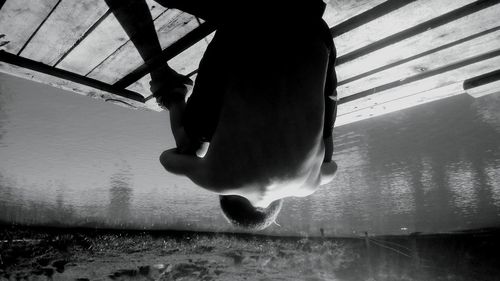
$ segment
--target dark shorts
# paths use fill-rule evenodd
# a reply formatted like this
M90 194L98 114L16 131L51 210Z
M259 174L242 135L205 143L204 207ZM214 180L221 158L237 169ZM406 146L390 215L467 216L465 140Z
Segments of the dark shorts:
M228 77L232 75L246 75L243 73L232 73L229 66L232 62L226 61L238 58L239 63L247 63L248 67L242 65L246 71L258 71L264 66L251 63L253 59L263 62L262 56L269 55L266 49L284 50L284 57L296 55L289 44L297 35L297 30L289 25L283 26L273 22L264 24L261 29L254 24L248 28L236 25L219 28L209 45L200 63L195 85L192 94L188 100L183 121L185 130L189 137L198 141L210 141L216 130L220 115L224 102L224 97L227 91L227 85ZM304 18L301 19L300 28L304 32L316 34L321 37L330 53L329 69L334 70L335 50L331 33L327 25L321 18L321 16L310 20L308 24L304 24ZM293 39L284 42L276 36L286 36ZM332 124L325 124L325 130L331 130ZM333 120L325 120L326 123L335 121ZM332 90L328 86L324 89ZM266 42L267 46L261 42Z

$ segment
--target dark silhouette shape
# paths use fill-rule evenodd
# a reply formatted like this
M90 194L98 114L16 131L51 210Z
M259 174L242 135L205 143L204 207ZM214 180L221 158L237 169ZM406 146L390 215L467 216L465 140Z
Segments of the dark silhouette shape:
M167 8L177 8L214 24L218 28L200 63L196 84L187 103L186 98L192 83L188 78L175 72L164 61L164 66L151 72L151 90L159 105L169 111L170 122L177 148L165 151L159 159L165 168L172 173L186 176L200 186L221 195L221 206L229 220L239 226L260 230L273 222L281 206L281 199L285 197L310 195L320 185L332 180L337 168L330 158L333 150L332 131L336 113L336 77L334 67L336 55L330 30L321 17L326 6L321 0L289 4L285 7L275 2L257 1L247 9L226 13L235 5L230 1L192 1L160 0L156 1ZM162 52L148 7L144 1L105 0L111 10L129 36L145 63L156 63ZM229 209L224 202L230 198L247 198L243 200L232 200Z
M6 1L7 0L0 0L0 10L1 10Z

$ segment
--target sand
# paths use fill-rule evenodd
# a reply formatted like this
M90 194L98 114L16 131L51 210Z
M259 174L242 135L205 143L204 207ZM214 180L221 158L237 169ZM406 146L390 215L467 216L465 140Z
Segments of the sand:
M494 262L496 253L500 248L496 233L474 239L475 235L419 237L419 242L413 237L381 237L345 239L333 238L275 237L251 235L180 232L156 232L37 228L13 226L4 226L0 234L0 280L207 280L443 280L498 280L500 271Z

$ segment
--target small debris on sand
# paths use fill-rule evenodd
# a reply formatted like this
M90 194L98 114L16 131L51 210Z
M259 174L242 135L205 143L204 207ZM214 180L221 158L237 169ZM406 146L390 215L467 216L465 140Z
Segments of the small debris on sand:
M217 234L211 233L118 231L104 230L39 229L26 227L7 227L0 230L0 280L82 280L204 280L389 280L495 280L500 274L500 270L493 261L498 260L495 256L500 250L498 234L478 236L422 237L418 243L414 236L370 239L366 238L334 238L272 237L236 234ZM387 248L398 246L402 249L418 250L418 254L410 252L405 257ZM457 262L456 256L466 257ZM366 243L373 239L373 245Z

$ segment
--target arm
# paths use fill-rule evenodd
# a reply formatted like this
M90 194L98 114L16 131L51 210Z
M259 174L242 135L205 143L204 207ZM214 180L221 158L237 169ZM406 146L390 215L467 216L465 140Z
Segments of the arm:
M208 174L203 164L203 159L195 157L197 156L182 154L178 153L176 148L164 151L160 156L160 161L166 170L174 174L187 176L189 178L195 183L203 187L207 186L208 178Z
M142 59L146 62L150 59L161 54L162 49L160 44L149 8L145 1L105 0L111 11L129 37L139 53Z
M327 74L325 85L325 94L324 92L325 108L324 124L323 135L323 139L325 146L325 155L324 162L331 162L334 148L333 143L333 138L332 134L337 112L337 93L336 89L337 85L337 79L335 71L335 65L336 53L335 48L332 43L332 46L330 52Z
M105 0L111 11L122 27L136 48L141 57L146 64L157 63L155 60L162 59L161 63L165 65L160 69L156 69L155 65L150 66L155 70L151 72L151 78L155 83L157 89L161 86L157 84L172 84L170 88L180 87L184 90L184 84L192 84L192 81L168 67L167 62L162 57L162 48L158 38L157 33L150 10L147 4L144 0ZM173 2L184 2L182 1L170 1Z

